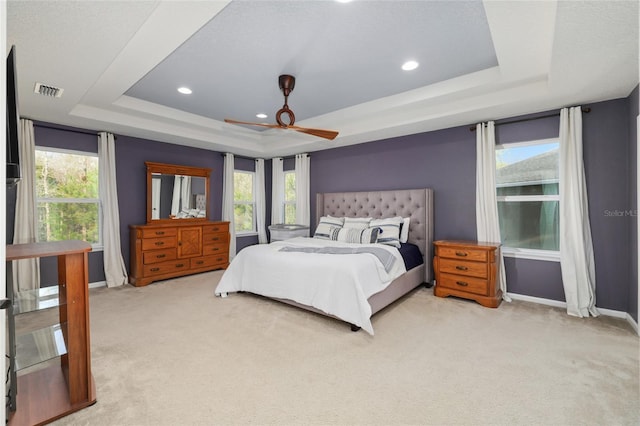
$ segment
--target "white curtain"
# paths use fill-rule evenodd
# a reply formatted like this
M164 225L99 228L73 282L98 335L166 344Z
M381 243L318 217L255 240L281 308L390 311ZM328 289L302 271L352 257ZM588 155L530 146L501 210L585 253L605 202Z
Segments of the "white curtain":
M19 155L21 171L21 179L17 184L17 193L15 215L13 244L33 243L37 241L36 191L35 184L35 142L33 122L30 120L20 119L20 133ZM38 259L23 259L12 263L13 273L13 286L14 292L36 289L40 288L40 272Z
M599 312L596 308L595 285L595 266L588 210L588 202L583 160L581 107L563 108L560 114L560 183L559 187L560 195L560 253L562 277L568 314L579 317L598 316Z
M160 203L161 191L162 187L161 185L162 181L159 177L152 177L152 219L160 219Z
M496 168L495 155L495 132L494 121L486 123L479 123L476 127L476 149L477 153L476 170L476 208L477 240L484 242L494 242L499 243L501 240L497 205L495 172ZM506 301L512 301L507 293L504 263L502 253L500 253L499 262L499 285L502 292L502 298Z
M302 225L310 225L310 158L308 154L298 154L295 158L296 199L296 223Z
M283 158L277 157L272 159L272 205L271 224L275 224L284 223L283 205L284 201L284 183Z
M191 204L192 198L191 190L192 176L182 176L181 187L181 210L187 210L192 208L192 202Z
M266 212L265 182L264 159L255 159L255 175L256 193L255 197L256 205L256 222L258 234L258 240L259 244L263 244L268 243L265 224L267 219L265 218Z
M117 195L115 139L113 134L101 131L98 136L99 172L99 189L103 218L103 227L102 231L103 245L104 270L107 287L123 286L127 281L127 273L121 250L119 210Z
M182 175L176 175L174 178L174 182L172 198L171 211L171 216L177 216L180 211L181 184Z
M223 191L222 220L229 222L230 241L229 252L229 260L231 260L235 257L236 251L236 243L234 217L234 155L230 153L226 153L224 161L224 172Z

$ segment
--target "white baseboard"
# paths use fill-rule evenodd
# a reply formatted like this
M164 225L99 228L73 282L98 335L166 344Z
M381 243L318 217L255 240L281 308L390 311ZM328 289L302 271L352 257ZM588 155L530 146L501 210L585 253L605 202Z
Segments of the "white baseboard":
M88 286L90 289L93 288L106 287L106 281L99 281L97 282L93 282L88 284Z
M512 293L506 293L514 300L518 300L540 304L560 308L566 308L566 302L557 301L555 300L535 297L531 296ZM633 317L626 312L602 308L597 307L598 310L602 315L607 316L624 319L629 323L638 335L640 335L640 330L637 322L633 318Z

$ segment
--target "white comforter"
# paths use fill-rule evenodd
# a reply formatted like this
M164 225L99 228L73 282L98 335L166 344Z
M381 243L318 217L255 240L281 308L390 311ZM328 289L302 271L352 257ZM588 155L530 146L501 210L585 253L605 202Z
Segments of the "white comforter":
M254 245L241 250L233 260L221 279L215 291L216 295L232 292L245 291L269 297L288 299L315 308L358 326L373 335L373 329L370 321L371 308L367 300L370 296L383 290L396 278L406 272L403 260L398 250L388 245L376 244L371 246L380 247L393 254L396 260L393 266L388 273L376 256L369 254L328 254L289 252L279 252L283 246L316 247L330 246L335 247L353 247L358 245L312 238L300 237L289 240L260 245Z

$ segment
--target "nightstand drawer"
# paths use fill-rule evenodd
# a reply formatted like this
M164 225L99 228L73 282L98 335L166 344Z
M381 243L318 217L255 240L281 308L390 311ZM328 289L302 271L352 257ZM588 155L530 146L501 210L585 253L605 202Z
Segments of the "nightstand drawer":
M475 294L482 295L488 295L488 281L486 280L470 277L442 273L439 280L437 281L436 286L440 286Z
M478 250L466 248L448 247L438 247L438 256L446 258L460 259L463 260L472 261L487 262L487 250Z
M472 262L442 258L439 262L440 268L440 272L483 278L487 278L487 263Z

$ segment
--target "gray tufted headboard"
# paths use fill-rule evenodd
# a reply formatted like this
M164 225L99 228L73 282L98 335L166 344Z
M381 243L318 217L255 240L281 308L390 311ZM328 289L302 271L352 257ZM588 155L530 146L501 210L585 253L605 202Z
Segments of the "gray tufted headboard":
M425 263L425 282L432 282L433 278L432 268L433 250L433 189L425 188L422 189L354 192L320 193L316 194L316 214L315 218L317 227L321 216L330 215L336 217L361 217L384 218L397 216L410 217L410 222L408 242L417 245L424 257Z

